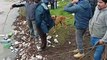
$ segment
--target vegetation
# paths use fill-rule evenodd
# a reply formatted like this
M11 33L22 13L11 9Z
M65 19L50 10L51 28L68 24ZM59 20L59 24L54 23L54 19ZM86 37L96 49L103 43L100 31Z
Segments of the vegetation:
M68 2L64 1L58 1L58 5L59 5L57 9L53 9L53 11L51 8L50 12L51 10L51 15L61 16L65 16L66 18L66 20L65 21L67 25L67 29L64 29L64 27L61 27L56 29L56 33L54 34L53 35L50 31L50 35L55 36L55 35L59 35L58 38L57 38L61 45L66 41L66 37L67 39L70 32L70 28L74 25L74 20L73 15L64 11L64 6L66 6Z
M69 3L65 1L59 1L58 4L58 8L56 9L50 10L52 15L61 16L59 15L66 16L67 20L66 18L66 24L69 25L73 25L74 21L73 15L64 11L64 6L65 6Z

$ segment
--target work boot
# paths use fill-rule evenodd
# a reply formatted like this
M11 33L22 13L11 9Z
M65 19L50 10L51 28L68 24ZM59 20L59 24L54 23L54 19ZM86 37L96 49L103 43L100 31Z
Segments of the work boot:
M78 53L73 56L76 58L80 58L84 56L84 53Z
M74 51L73 49L73 53L78 53L79 51L79 49L75 49Z

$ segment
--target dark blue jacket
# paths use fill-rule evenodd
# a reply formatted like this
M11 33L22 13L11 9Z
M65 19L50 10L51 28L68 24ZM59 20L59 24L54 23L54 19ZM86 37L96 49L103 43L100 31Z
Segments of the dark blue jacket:
M89 2L91 6L92 12L92 16L94 14L95 8L97 5L97 0L89 0Z
M88 27L89 21L92 15L92 12L91 7L89 1L85 0L80 0L77 4L73 4L71 3L66 6L65 6L64 10L70 13L75 13L75 17L74 15L75 19L75 20L74 24L77 30L78 29L87 29Z
M36 6L35 12L35 16L36 26L40 28L44 33L48 33L50 29L54 26L54 22L51 17L50 12L46 4L41 2L37 4L39 5Z
M48 3L50 1L48 0L42 0L43 3Z

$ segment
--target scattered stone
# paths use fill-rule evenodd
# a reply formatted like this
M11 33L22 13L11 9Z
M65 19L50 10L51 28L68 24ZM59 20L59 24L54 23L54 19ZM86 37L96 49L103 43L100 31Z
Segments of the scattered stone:
M58 43L58 41L55 37L54 42L57 43Z

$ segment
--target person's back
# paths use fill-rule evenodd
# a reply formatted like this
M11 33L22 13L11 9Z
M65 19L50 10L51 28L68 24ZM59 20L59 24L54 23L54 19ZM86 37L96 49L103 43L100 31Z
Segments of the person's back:
M73 51L79 50L78 51L78 53L73 56L76 58L83 57L84 56L83 45L83 41L82 43L83 39L83 36L86 31L88 27L89 21L92 15L92 12L90 4L88 0L73 0L70 4L65 7L64 10L68 12L76 14L74 16L75 20L74 23L76 30L75 28L76 31L75 32L76 38L75 36L77 47L77 49Z
M41 1L47 5L49 4L49 0L43 0Z
M76 21L75 25L77 29L84 29L85 27L85 30L88 26L89 21L92 15L91 7L88 1L86 0L80 0L77 4L72 6L72 7L69 8L69 6L64 8L64 10L71 13L75 13L75 23ZM85 23L84 24L84 22L85 22Z
M20 7L25 6L26 14L26 20L28 24L29 28L30 35L33 36L37 35L37 33L35 29L36 29L35 24L35 20L34 22L35 18L35 14L34 11L36 7L36 2L35 4L34 0L23 0L27 2L24 4L20 4L16 5L18 4L14 4L13 3L12 8L16 7Z
M36 7L36 3L33 2L33 0L29 1L31 0L24 0L21 2L26 1L26 3L24 4L21 3L17 5L18 4L14 4L13 3L12 8L25 6L26 12L26 19L29 20L34 20L34 11Z
M41 27L41 24L44 22L47 24L47 22L50 26L55 24L53 24L53 21L51 17L49 9L46 5L47 4L45 4L41 2L37 5L35 12L35 17L36 21L35 19L36 23L36 24L39 28L40 26L43 31L44 33L48 33L48 29L46 28L42 28L46 26L45 25L43 26ZM40 14L41 14L41 15L40 16Z
M33 20L34 20L34 14L35 16L34 12L36 5L33 1L32 3L26 2L25 6L26 10L27 14L26 12L27 16L26 14L26 19L30 20L28 19Z
M51 17L50 12L48 6L44 3L40 1L42 0L36 0L34 1L38 4L37 5L35 9L35 19L37 30L41 39L41 43L42 41L40 50L44 50L46 47L47 42L46 37L46 33L48 33L50 29L51 28L52 28L54 24L53 20L51 20Z

